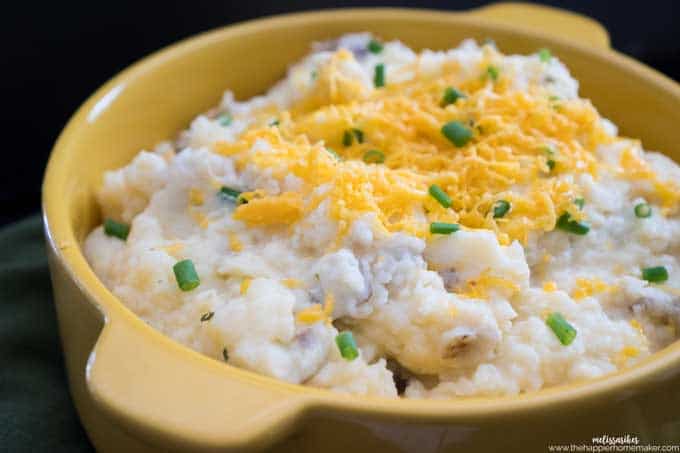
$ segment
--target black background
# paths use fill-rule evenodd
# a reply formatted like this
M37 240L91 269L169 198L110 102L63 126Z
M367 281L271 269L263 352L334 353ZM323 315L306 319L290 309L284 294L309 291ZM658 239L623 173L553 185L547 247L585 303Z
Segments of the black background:
M41 180L48 154L60 130L82 101L106 80L136 60L166 45L202 31L239 21L284 12L344 6L406 6L445 9L465 9L489 3L484 1L426 1L420 2L386 1L366 2L348 1L340 3L325 1L268 1L246 0L231 2L217 1L163 2L119 0L112 2L91 0L71 2L52 1L48 2L21 1L5 2L0 16L5 23L0 28L4 48L0 76L2 80L2 139L3 161L0 170L4 190L0 190L0 225L16 220L39 209ZM664 1L553 1L541 2L586 14L601 22L609 31L615 48L648 64L680 81L680 1Z

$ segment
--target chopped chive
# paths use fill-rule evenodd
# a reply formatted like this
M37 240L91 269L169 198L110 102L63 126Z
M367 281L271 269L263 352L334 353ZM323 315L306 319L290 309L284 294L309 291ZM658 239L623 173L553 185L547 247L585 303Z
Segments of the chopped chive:
M222 355L225 361L227 361L229 360L229 356L228 351L226 347L224 347L222 353Z
M560 216L556 224L556 228L558 228L566 232L579 235L584 235L588 233L590 229L589 224L585 222L573 220L568 212L566 212Z
M350 128L352 129L344 130L343 135L342 142L345 147L351 146L354 139L359 144L364 143L364 134L362 130L355 128Z
M501 218L505 216L508 212L510 210L511 206L509 202L505 200L498 200L495 204L493 210L493 218Z
M546 318L546 323L557 337L562 345L566 346L572 343L577 334L576 329L568 322L565 319L559 312L553 312Z
M362 130L356 128L352 128L351 131L355 138L357 142L357 143L362 144L364 141L364 134Z
M556 153L552 146L547 145L542 148L544 152L547 156L546 164L550 172L551 171L555 169L556 163L554 157Z
M445 89L440 105L444 107L451 104L455 104L458 99L465 98L465 94L457 90L456 88L450 86Z
M215 313L211 311L203 314L202 315L200 319L201 322L205 322L209 321L213 317Z
M375 66L374 81L374 86L377 88L384 87L385 85L385 64L381 63Z
M448 195L442 188L435 184L434 184L429 187L429 194L436 200L445 208L450 208L452 203L451 199Z
M430 232L433 234L450 234L456 232L461 228L458 224L441 222L432 222L430 226Z
M500 72L499 68L495 66L491 65L489 65L486 70L486 76L493 81L495 81L498 79Z
M116 237L124 241L127 239L130 230L130 226L126 224L118 222L112 219L108 218L104 222L104 231L106 235Z
M274 127L274 126L278 126L280 123L281 122L277 119L274 120L269 123L269 126Z
M199 286L200 280L194 266L193 262L189 259L185 259L176 263L173 267L173 269L179 288L183 291L190 291Z
M561 100L560 99L560 97L556 95L550 95L548 98L548 100L553 102Z
M658 266L656 267L642 268L642 278L647 281L651 283L657 283L664 282L668 280L668 273L667 269L663 266Z
M380 53L383 49L383 44L375 39L371 39L368 44L367 48L371 53L376 54Z
M315 80L316 80L318 76L318 72L315 68L315 70L312 70L310 74L310 80L314 81Z
M579 197L579 198L574 199L574 204L581 210L583 209L585 204L585 200L583 197Z
M331 148L327 147L325 147L326 151L337 160L341 162L342 158L336 151Z
M378 150L372 149L374 150L368 150L363 156L363 161L367 163L383 163L385 160L385 156L383 152Z
M352 134L349 130L345 130L343 134L342 143L345 147L351 146L353 141Z
M358 357L359 353L354 337L350 331L345 331L338 334L335 339L336 343L341 355L345 360L352 361Z
M537 53L539 58L541 62L547 63L548 62L552 59L552 55L549 49L545 48L541 48Z
M645 202L637 204L634 208L634 212L637 218L647 218L651 216L652 214L652 210L650 205L646 203L643 203Z
M217 118L218 121L220 125L225 127L230 125L231 124L233 119L231 115L230 114L225 112L225 113L220 114Z
M219 190L218 195L223 199L232 201L238 204L243 204L247 203L247 200L241 196L243 192L224 186Z
M465 145L472 137L473 133L471 129L459 121L452 121L443 125L441 129L441 133L450 141L457 147L461 147Z

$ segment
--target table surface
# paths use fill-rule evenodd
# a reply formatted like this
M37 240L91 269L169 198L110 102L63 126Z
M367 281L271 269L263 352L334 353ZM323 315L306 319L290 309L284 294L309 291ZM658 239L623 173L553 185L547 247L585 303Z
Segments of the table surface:
M80 424L69 395L58 333L44 246L41 218L36 215L0 230L0 450L11 452L84 452L93 450Z

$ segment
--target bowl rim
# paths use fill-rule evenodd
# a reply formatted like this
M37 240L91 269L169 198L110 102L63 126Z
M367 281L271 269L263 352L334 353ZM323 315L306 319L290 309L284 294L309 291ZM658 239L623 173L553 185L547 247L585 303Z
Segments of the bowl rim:
M471 17L465 13L416 8L341 8L276 15L225 26L188 37L145 56L117 74L94 92L75 112L59 136L51 152L43 180L42 212L47 242L59 264L90 302L103 313L105 320L104 330L112 317L136 324L151 339L162 342L165 347L200 366L211 366L227 377L235 377L294 394L309 395L306 408L331 408L389 417L407 413L425 419L447 417L471 417L542 411L557 404L566 405L600 402L612 398L618 399L635 388L641 391L670 376L680 374L680 340L642 360L633 366L599 378L554 386L518 395L455 398L442 400L397 398L340 394L329 390L288 383L250 371L216 361L173 340L147 325L103 285L85 259L68 218L66 206L57 189L63 180L59 173L66 163L70 141L76 139L80 128L100 102L111 97L111 93L130 80L204 46L226 39L236 32L245 33L252 29L311 22L332 17L380 14L382 18L395 19L407 16L430 21L462 22L494 32L499 31L550 44L554 43L605 61L607 65L634 73L647 83L658 87L680 102L680 85L664 75L614 50L590 47L553 35L506 25L480 17ZM96 350L102 336L101 331L92 350Z

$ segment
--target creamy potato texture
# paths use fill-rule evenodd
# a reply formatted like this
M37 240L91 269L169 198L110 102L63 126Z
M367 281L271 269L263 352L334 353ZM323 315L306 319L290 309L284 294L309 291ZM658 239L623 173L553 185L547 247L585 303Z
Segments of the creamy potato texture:
M661 154L643 151L640 141L619 137L615 126L578 94L578 84L558 58L545 51L530 55L503 55L492 45L465 41L454 50L414 52L398 41L380 42L366 33L319 44L264 95L240 102L227 91L218 107L197 117L177 139L139 153L128 166L106 173L99 195L103 217L131 227L126 238L98 226L85 241L85 253L96 273L119 299L152 326L185 345L218 360L290 382L357 394L427 398L514 394L601 376L629 366L675 340L680 313L680 167ZM172 266L190 259L201 284L187 291L180 288ZM350 331L358 347L356 359L341 353L336 336Z

